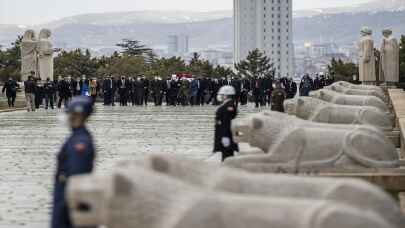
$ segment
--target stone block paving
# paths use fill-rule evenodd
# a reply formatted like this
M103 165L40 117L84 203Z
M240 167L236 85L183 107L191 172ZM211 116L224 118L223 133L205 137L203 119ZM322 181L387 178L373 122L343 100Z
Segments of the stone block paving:
M50 111L40 110L32 114L22 111L6 113L0 113L0 228L41 228L48 227L53 179L56 161L56 154L69 133L68 129L60 122L63 111ZM139 156L151 153L169 153L182 155L195 159L205 159L211 154L213 139L213 130L215 107L211 106L199 107L156 107L152 106L144 107L105 107L98 104L96 114L92 117L89 125L96 141L97 151L96 172L108 172L118 160L134 159ZM241 116L257 111L250 106L241 108Z

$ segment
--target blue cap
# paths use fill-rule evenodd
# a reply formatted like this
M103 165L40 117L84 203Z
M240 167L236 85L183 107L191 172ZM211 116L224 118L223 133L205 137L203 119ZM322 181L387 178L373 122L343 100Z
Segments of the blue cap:
M93 103L92 98L91 98L87 96L77 96L73 98L72 99L69 103L67 109L67 113L79 113L89 116L93 113Z

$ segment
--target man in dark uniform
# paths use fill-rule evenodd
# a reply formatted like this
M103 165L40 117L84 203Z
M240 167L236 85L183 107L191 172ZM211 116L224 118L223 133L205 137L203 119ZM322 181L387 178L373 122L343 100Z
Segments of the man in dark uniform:
M17 90L17 89L19 86L16 81L11 78L9 78L9 80L5 83L3 88L2 91L3 94L6 93L7 101L8 99L8 104L9 108L15 107L14 106L16 98Z
M70 77L66 78L68 79L65 78L59 82L58 88L59 94L58 108L61 108L62 104L62 100L64 103L64 107L67 108L67 105L72 96L72 94L71 85L72 85Z
M144 96L143 103L146 107L148 104L149 98L149 94L150 82L144 75L142 78L142 79L144 87Z
M36 78L35 81L36 81L36 85L34 93L35 97L35 106L38 110L43 103L44 93L44 89L40 78Z
M134 86L135 84L136 100L136 105L140 106L143 105L145 93L145 89L144 82L139 76L136 80Z
M246 105L248 102L248 95L250 91L251 85L250 86L250 81L243 76L242 75L241 86L241 90L240 101L241 105Z
M53 81L50 80L50 78L47 78L46 82L44 83L44 87L45 105L45 109L48 109L50 105L51 109L54 109L54 94L56 91L55 85Z
M231 85L234 87L236 93L234 98L236 106L238 106L240 100L241 92L241 88L242 88L241 84L241 80L240 80L236 78L232 77Z
M261 77L253 79L252 84L252 88L254 99L256 109L257 108L259 108L261 104L262 106L263 104L263 95L265 88L264 90L263 79L264 78Z
M295 97L297 93L297 89L298 90L296 82L291 78L288 81L289 85L289 89L287 93L287 98L290 99L291 99Z
M72 228L73 226L69 215L68 206L65 197L65 190L68 179L73 176L92 172L95 156L95 148L92 137L88 130L86 129L85 124L88 118L93 113L93 103L91 98L86 96L79 96L73 98L69 104L67 109L69 125L72 129L72 134L63 146L57 157L57 172L56 170L54 189L51 228Z
M287 95L285 91L281 86L281 82L277 81L276 83L275 81L275 87L272 93L271 108L272 111L284 112L284 100L286 99Z
M214 153L218 152L222 152L222 162L229 157L234 156L234 152L239 150L238 145L234 142L233 137L231 130L231 121L236 118L237 114L237 108L235 102L233 98L236 94L235 89L231 86L224 86L218 91L217 100L223 104L217 109L216 116L215 132Z
M151 82L151 86L154 99L155 106L161 106L163 101L163 97L165 89L166 82L164 81L159 77L155 77L155 79Z
M129 80L129 90L128 88L129 94L128 92L129 96L129 99L132 104L132 106L135 106L136 102L135 87L135 81L133 77L130 77Z
M103 87L104 101L104 105L111 105L112 103L114 87L113 80L112 81L111 76L108 76L103 82Z
M218 79L214 79L211 84L211 95L209 101L210 103L212 100L212 104L214 105L218 105L217 97L219 89L221 88L221 83Z
M173 75L171 81L170 80L169 93L168 91L170 98L170 105L172 106L176 106L178 103L178 98L180 87L180 82L177 78L177 76Z
M117 83L118 90L120 102L120 106L127 106L128 95L129 91L128 90L130 86L129 87L129 82L123 75L120 80Z

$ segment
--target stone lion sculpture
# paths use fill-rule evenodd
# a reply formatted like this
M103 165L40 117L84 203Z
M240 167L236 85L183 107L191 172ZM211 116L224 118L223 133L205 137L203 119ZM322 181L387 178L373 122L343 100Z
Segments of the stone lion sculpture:
M232 125L232 130L234 135L234 139L238 142L248 142L252 147L257 147L268 153L263 155L242 156L230 159L225 162L228 166L242 168L251 164L256 167L265 166L270 166L291 167L296 169L305 168L393 168L399 167L399 157L395 147L389 139L387 139L382 131L371 126L359 125L338 125L318 123L299 119L293 116L281 113L271 112L264 112L257 114L253 114L243 119L235 120Z
M378 92L374 90L365 90L352 88L348 88L343 86L337 85L332 85L324 87L324 89L331 90L340 93L348 95L352 95L369 96L374 96L380 98L382 101L387 102L387 98L383 92Z
M380 87L372 85L362 85L364 84L358 85L343 81L339 81L332 84L332 85L336 85L345 87L350 89L365 90L371 90L375 91L379 93L384 93L384 91Z
M374 96L351 95L347 95L339 93L330 90L324 89L323 89L316 91L312 91L309 96L316 98L332 103L342 105L368 106L372 106L380 109L381 111L386 113L390 111L386 103L380 99Z
M270 227L285 228L357 228L361 227L374 228L400 228L387 222L376 212L362 210L332 201L324 200L317 200L265 197L209 191L198 188L162 174L138 168L126 169L122 167L110 175L97 177L89 175L72 177L68 184L67 196L71 217L77 227L104 225L110 228L132 228L136 227L159 228L242 228L266 228ZM290 215L286 220L286 215Z
M284 197L312 199L319 200L331 200L349 205L356 208L364 210L374 210L384 218L387 222L391 222L398 226L405 223L405 219L400 209L395 201L382 190L364 181L349 179L302 177L285 175L248 173L238 169L232 169L218 165L214 165L204 162L191 160L184 158L171 155L153 154L139 161L128 161L122 162L117 166L130 168L133 167L143 167L149 170L160 173L197 187L212 191L229 192L237 194L244 194L268 197Z
M335 124L347 124L370 125L377 127L382 130L389 131L393 129L393 123L389 115L380 111L380 109L370 106L362 106L340 105L327 102L316 98L308 97L299 97L299 98L287 100L284 103L284 108L289 115L294 115L302 119L315 122Z

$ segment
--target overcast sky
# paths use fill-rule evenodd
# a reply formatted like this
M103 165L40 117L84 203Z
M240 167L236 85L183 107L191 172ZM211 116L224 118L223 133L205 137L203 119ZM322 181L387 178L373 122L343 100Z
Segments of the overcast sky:
M33 24L44 23L53 20L74 15L88 13L96 13L120 11L155 10L182 10L205 11L232 9L233 0L0 0L0 24ZM371 0L293 0L295 9L304 9L319 8L348 5L370 1Z

